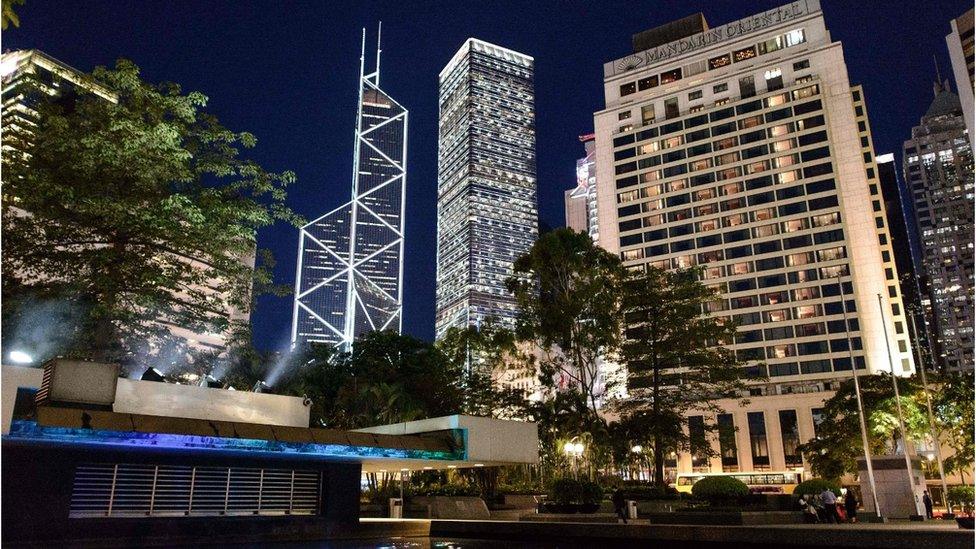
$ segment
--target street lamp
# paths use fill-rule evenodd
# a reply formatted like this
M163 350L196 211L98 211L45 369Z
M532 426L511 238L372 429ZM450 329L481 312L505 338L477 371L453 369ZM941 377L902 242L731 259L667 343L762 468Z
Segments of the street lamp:
M578 458L582 455L585 450L585 445L581 442L575 442L580 437L575 437L568 442L564 444L564 453L573 458L574 473L578 478Z
M27 353L23 351L19 350L15 350L10 352L8 356L10 360L16 364L31 364L33 361L33 357Z
M637 475L639 481L643 473L643 460L641 459L641 455L643 451L643 447L638 444L631 447L631 452L635 455L637 462Z

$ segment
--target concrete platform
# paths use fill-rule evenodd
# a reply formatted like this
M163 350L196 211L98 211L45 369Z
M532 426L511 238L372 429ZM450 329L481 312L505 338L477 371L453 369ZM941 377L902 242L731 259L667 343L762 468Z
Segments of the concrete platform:
M553 523L481 521L449 521L433 520L430 527L430 536L444 538L558 542L559 547L583 547L603 545L609 547L647 547L654 542L679 542L684 549L695 547L768 547L772 548L831 547L893 549L916 549L934 547L941 549L972 549L976 540L973 531L960 530L954 523L949 524L821 525L731 526Z

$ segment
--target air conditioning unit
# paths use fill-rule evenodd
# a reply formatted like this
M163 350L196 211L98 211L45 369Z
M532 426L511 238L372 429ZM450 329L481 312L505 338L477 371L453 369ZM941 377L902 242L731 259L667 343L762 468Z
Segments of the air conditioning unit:
M43 364L44 373L41 387L36 395L35 402L38 406L85 407L111 410L115 399L117 383L121 367L117 364L93 362L60 358L55 358Z

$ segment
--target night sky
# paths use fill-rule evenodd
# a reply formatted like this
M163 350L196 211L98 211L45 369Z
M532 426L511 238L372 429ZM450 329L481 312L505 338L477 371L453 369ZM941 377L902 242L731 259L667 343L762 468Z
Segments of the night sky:
M85 72L97 65L110 65L121 56L135 61L149 82L172 81L210 96L209 110L231 129L251 131L259 140L251 155L269 171L294 170L299 180L289 191L290 207L310 220L349 200L361 27L375 40L376 23L383 20L382 87L409 110L404 332L425 339L433 338L436 216L437 74L467 37L476 37L535 57L539 207L543 223L554 228L563 224L563 191L575 185L575 160L583 152L576 136L592 131L592 112L603 108L602 63L629 54L631 34L701 10L714 27L788 2L782 1L625 1L451 2L359 1L355 2L187 1L118 1L76 2L29 0L18 9L22 28L4 31L2 49L37 48ZM877 153L895 152L899 164L901 144L931 102L935 53L944 77L952 78L945 41L950 21L972 6L971 0L909 2L821 0L832 38L843 41L851 82L864 84ZM256 345L266 349L281 348L289 339L292 298L261 297L252 318ZM275 272L277 282L294 284L298 233L295 227L280 225L261 231L258 245L271 249L278 263Z

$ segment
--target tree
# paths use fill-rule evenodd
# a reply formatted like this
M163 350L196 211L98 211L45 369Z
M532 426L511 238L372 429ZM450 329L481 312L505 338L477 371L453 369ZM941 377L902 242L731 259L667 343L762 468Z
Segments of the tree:
M10 24L19 28L20 22L19 16L15 11L14 6L23 6L26 0L2 0L2 14L0 14L0 30L7 30Z
M534 364L530 357L521 352L515 340L514 333L498 324L494 319L490 318L479 326L456 327L448 330L444 336L435 343L435 348L443 354L448 363L461 366L461 383L465 396L463 411L468 414L485 417L512 418L525 416L526 403L521 391L498 386L497 379L507 372L515 370L534 373Z
M197 91L184 94L177 84L151 85L140 79L138 66L120 59L114 69L96 68L89 79L117 94L117 103L83 91L38 99L36 127L17 137L30 155L28 163L11 154L4 154L3 230L4 234L3 278L5 298L17 286L61 301L90 303L85 322L92 326L83 346L66 351L86 353L94 359L134 364L157 352L167 342L168 330L159 320L197 332L221 333L229 328L228 310L248 308L252 298L252 281L269 282L267 267L259 265L256 272L247 262L255 253L257 230L278 221L301 222L285 205L285 187L295 179L291 172L271 173L242 154L257 144L253 134L226 130L215 117L203 111L208 98Z
M946 473L959 472L963 477L974 470L974 432L976 432L974 404L974 373L969 371L943 374L936 382L936 387L930 390L934 395L933 403L936 426L946 444L953 450L953 454L945 458L944 465Z
M544 355L539 364L543 383L551 384L554 376L560 374L571 380L573 388L582 394L594 415L597 407L597 384L601 358L616 352L620 337L620 290L625 271L616 256L595 245L587 234L562 228L544 234L536 241L530 251L517 259L513 267L514 276L508 279L507 288L515 295L519 310L516 333L519 340L536 343Z
M687 429L687 411L719 412L720 408L714 401L720 398L738 398L746 387L746 379L761 379L757 374L749 374L732 351L721 345L733 339L735 326L703 313L707 305L718 293L699 282L699 270L679 270L671 272L649 267L645 272L635 273L624 283L623 306L626 337L622 347L622 356L627 366L629 398L616 405L632 431L645 433L653 454L654 480L659 486L664 484L664 460L667 453L688 447L691 442ZM707 430L714 431L715 425L706 420L704 425Z
M863 457L863 445L853 379L847 379L841 383L835 394L825 402L823 409L823 419L817 426L817 437L799 447L815 474L820 477L831 479L841 478L845 473L856 475L858 471L857 459ZM870 451L874 455L892 453L901 436L891 378L885 375L862 375L859 380L862 401L866 418ZM898 382L902 409L909 438L917 442L925 440L929 433L928 423L921 388L913 378L900 378Z

